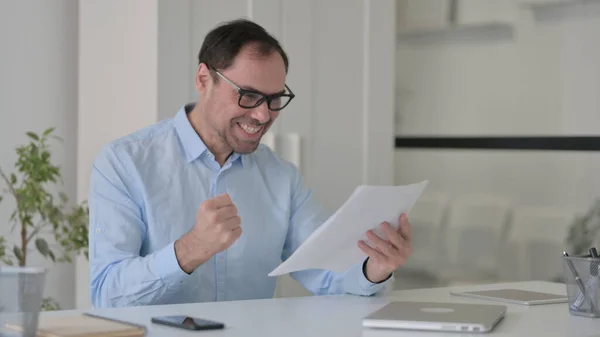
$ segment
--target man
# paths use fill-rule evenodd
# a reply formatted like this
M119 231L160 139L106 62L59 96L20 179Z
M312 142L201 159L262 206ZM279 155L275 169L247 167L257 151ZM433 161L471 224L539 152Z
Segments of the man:
M288 58L278 42L261 27L247 20L236 20L217 27L207 35L199 53L199 64L195 80L198 97L197 103L185 105L175 116L108 144L94 161L89 192L91 293L93 307L107 307L266 298L273 297L276 279L267 276L281 261L287 259L326 219L293 165L279 158L259 141L294 96L285 82L288 66ZM360 241L356 246L369 256L366 260L343 273L320 270L307 270L291 273L293 277L315 295L347 293L366 296L376 293L393 280L392 274L410 255L410 225L403 214L398 232L386 223L382 224L383 238L370 231L366 234L373 245Z

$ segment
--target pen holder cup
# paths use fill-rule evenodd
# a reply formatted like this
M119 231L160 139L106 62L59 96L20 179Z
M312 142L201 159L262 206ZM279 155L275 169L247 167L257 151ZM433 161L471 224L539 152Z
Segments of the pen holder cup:
M565 277L565 281L568 298L569 310L570 314L579 316L590 317L600 317L600 258L578 257L574 256L572 257L563 257L563 261Z
M5 337L32 337L36 336L39 312L40 312L45 281L46 270L42 268L24 267L6 267L0 266L0 336Z

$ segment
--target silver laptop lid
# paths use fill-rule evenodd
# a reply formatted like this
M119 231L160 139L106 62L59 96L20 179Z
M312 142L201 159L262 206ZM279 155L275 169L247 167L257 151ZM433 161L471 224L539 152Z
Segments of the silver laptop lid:
M425 302L396 301L388 304L363 319L363 326L379 328L448 331L483 332L491 331L495 326L504 316L506 312L506 306L500 305L476 304Z

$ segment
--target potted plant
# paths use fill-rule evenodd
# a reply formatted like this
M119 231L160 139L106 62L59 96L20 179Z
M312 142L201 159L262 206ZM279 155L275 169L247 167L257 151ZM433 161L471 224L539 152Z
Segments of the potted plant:
M60 168L51 163L51 152L48 143L49 138L60 140L57 136L53 135L54 128L50 128L39 134L28 132L29 142L16 148L17 158L15 165L16 173L9 173L0 168L0 201L7 196L14 200L15 206L13 211L8 220L11 227L11 233L16 230L20 233L18 242L10 244L6 238L0 236L0 262L7 265L23 267L27 265L27 259L30 253L35 250L44 257L54 262L71 262L74 255L81 254L88 256L88 209L85 201L80 204L70 204L66 193L60 192L55 195L49 191L59 189L51 187L61 181ZM59 309L58 304L53 298L44 298L42 305L42 310L48 310ZM51 245L41 234L50 230L57 242Z
M589 249L597 243L598 235L600 231L600 198L587 210L587 212L581 216L577 216L569 228L566 242L570 250L569 255L584 255L588 254Z

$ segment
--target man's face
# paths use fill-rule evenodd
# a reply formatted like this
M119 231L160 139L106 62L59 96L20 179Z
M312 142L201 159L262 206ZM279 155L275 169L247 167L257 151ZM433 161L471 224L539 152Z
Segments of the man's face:
M249 109L241 107L238 103L240 96L236 89L224 79L213 73L217 79L216 84L212 78L207 78L207 84L202 95L206 120L219 142L229 150L239 153L251 153L258 147L260 140L278 116L279 111L270 111L266 101L254 108ZM286 75L284 62L280 54L274 51L268 56L259 55L251 46L244 46L231 66L225 70L216 69L224 76L240 88L259 92L266 95L279 93L285 90L285 79Z

